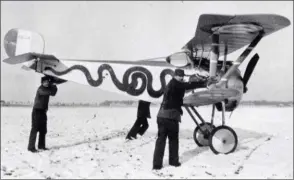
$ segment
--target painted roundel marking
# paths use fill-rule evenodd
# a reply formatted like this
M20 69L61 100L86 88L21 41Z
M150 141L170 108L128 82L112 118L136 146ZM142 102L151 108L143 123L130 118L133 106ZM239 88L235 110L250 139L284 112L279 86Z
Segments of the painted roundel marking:
M6 54L10 57L15 56L16 48L18 33L17 29L12 29L5 35L4 40L4 47Z

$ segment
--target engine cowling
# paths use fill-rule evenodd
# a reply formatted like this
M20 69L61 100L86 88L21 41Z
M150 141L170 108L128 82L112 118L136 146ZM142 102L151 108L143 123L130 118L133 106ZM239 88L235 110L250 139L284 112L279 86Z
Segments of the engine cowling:
M227 82L226 85L227 88L230 88L238 90L240 92L238 96L234 97L231 97L225 100L225 111L230 112L234 110L239 104L242 98L243 94L244 86L240 72L237 72L235 73L229 77ZM219 101L219 103L216 103L216 107L218 111L222 111L222 105Z

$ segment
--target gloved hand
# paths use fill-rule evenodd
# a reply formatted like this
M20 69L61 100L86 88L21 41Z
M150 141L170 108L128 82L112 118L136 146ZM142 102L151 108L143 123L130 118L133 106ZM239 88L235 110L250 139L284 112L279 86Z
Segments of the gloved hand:
M66 82L66 80L60 79L56 77L52 76L49 76L50 80L50 83L54 84L55 85L56 85Z
M197 74L193 74L195 75L191 75L189 78L189 82L199 82L206 81L208 77L209 76L204 76Z
M213 84L215 84L219 81L217 77L209 77L207 80L207 86L209 86Z

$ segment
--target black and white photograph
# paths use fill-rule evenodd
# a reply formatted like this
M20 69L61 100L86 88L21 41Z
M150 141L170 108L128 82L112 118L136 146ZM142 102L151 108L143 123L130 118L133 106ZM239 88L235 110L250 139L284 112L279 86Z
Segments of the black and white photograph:
M254 179L293 179L293 1L1 1L1 179Z

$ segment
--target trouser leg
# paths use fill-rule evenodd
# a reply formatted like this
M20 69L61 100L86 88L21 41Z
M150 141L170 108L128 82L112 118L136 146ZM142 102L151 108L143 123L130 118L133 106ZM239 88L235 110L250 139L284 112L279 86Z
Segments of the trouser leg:
M179 163L179 124L180 123L171 121L169 124L168 138L169 140L169 163L171 164L175 164Z
M29 141L28 145L28 149L31 150L36 149L35 146L35 145L37 134L38 131L34 128L32 128L30 132Z
M166 143L167 133L166 129L164 125L164 120L160 118L159 117L157 121L158 125L158 135L155 146L153 161L153 167L161 167L163 163L163 160L165 148Z
M149 127L149 125L146 117L142 118L141 119L142 125L139 130L138 132L141 136L146 132Z
M45 141L46 137L46 133L41 133L40 131L39 135L38 148L41 149L47 148L46 147L46 139Z
M132 137L136 138L136 135L138 131L140 128L141 123L139 118L137 118L134 124L127 135L127 139L128 137Z
M39 149L43 149L46 148L46 140L45 142L47 131L47 117L46 112L42 112L41 114L40 112L40 127L39 136L38 147Z
M35 145L38 129L38 125L36 117L36 113L33 109L32 116L32 122L31 129L29 137L28 149L31 150L35 149Z

